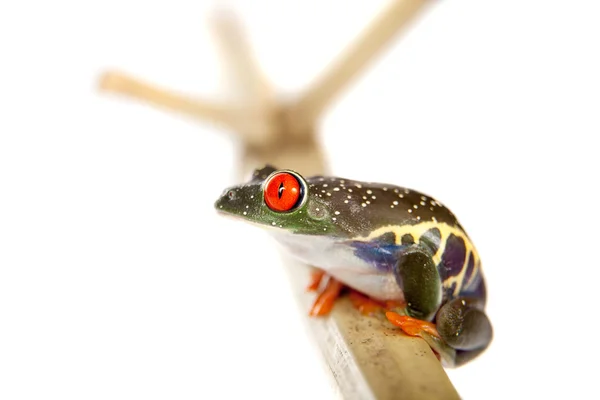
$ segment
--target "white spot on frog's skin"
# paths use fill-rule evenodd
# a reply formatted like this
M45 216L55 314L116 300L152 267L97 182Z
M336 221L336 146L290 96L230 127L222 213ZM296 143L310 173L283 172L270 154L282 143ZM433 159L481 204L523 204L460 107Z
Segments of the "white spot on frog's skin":
M346 189L349 190L347 191L351 193L354 191L350 188Z
M398 189L394 189L394 193L398 193L399 192Z
M276 226L276 222L272 222L272 225L275 226Z
M410 190L408 189L404 189L405 194L409 194L410 192Z
M404 194L399 194L399 196L398 194L399 198L404 198Z
M432 221L435 222L437 222L437 219L434 217L432 217Z
M361 205L362 207L366 207L367 204L366 203L362 203Z
M362 185L358 183L356 183L355 186L360 189L361 187L362 189Z
M334 191L338 191L341 189L338 187L334 187L333 189Z
M245 211L244 210L243 215L247 215L247 212Z
M366 203L369 204L370 204L370 201L367 200Z
M325 180L325 178L321 177L320 179L319 177L319 181L321 181L321 182Z
M326 193L326 190L321 190L322 193Z
M347 195L347 198L350 199L353 197L351 195Z
M389 189L387 187L383 187L382 189L383 191L387 191Z
M399 204L398 201L393 201L393 202L394 205L398 205Z
M414 204L416 205L413 205L414 210L415 209L418 209L418 205Z
M426 204L423 200L422 202L421 200L420 205L425 206Z
M434 211L434 208L432 207L429 208L431 209L429 210Z
M341 179L343 180L340 180L341 185L342 184L345 184L345 180Z
M316 211L320 211L320 208L316 208Z
M323 228L323 229L325 232L327 228Z
M390 208L394 208L394 205L390 205Z
M339 211L335 211L334 213L335 215L339 215L341 213Z
M218 207L222 209L224 207L221 205Z
M365 201L367 198L367 196L362 196L362 197Z
M350 202L348 200L344 200L344 203L348 204Z
M253 199L254 197L254 195L252 195L251 194L250 199Z
M417 216L416 219L419 220L422 218L419 216Z
M427 200L426 196L421 196L421 199L425 201Z
M250 208L249 207L249 205L246 205L246 209Z
M431 200L430 203L432 206L435 206L436 204L434 200Z
M408 209L408 212L411 213L414 211L412 209Z
M331 193L329 192L326 193L327 196L331 196Z
M370 189L365 192L368 194L372 194L372 189L371 191Z
M326 183L321 186L325 188L328 187L328 183L327 185Z
M370 197L373 199L376 199L376 196L374 195Z
M336 217L332 217L332 220L335 221L338 219Z

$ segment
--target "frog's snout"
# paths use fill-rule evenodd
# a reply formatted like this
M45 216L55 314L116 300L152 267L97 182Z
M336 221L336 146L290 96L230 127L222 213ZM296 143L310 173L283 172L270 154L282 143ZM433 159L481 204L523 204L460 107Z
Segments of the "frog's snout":
M235 206L236 201L239 197L235 189L229 188L225 190L217 200L214 205L217 211L226 213L231 211Z

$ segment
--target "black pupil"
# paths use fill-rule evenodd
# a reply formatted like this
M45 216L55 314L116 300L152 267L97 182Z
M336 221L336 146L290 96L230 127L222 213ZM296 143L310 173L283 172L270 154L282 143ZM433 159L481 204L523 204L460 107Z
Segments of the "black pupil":
M285 188L283 184L283 182L281 182L278 189L278 197L280 200L283 194L283 190L284 192Z

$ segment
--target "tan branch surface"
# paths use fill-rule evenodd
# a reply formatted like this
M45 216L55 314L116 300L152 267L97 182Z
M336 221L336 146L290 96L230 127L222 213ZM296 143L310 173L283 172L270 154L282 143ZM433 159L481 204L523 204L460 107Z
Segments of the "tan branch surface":
M231 62L241 64L230 69L242 97L252 96L261 106L248 105L246 109L214 104L208 101L192 100L155 87L119 73L107 73L101 80L100 87L104 90L127 95L154 105L227 127L238 135L244 147L244 153L239 165L240 177L247 177L250 171L267 163L296 170L305 175L328 173L325 156L316 139L316 121L325 107L349 80L364 67L367 63L424 4L424 0L397 0L368 28L351 50L305 93L299 102L290 106L273 102L270 86L261 74L246 45L235 40L241 40L240 29L235 19L216 19L215 33L222 36L220 42L224 57ZM310 318L307 313L314 295L307 294L304 287L308 281L309 268L283 255L284 264L290 276L290 282L315 339L338 385L339 391L346 399L413 400L436 399L459 399L458 395L441 365L424 340L407 336L378 318L363 316L351 306L347 298L341 298L327 318Z
M359 72L363 70L400 30L406 26L429 2L425 0L403 0L391 2L386 10L380 13L362 32L355 40L331 65L321 76L316 79L291 107L290 112L292 131L302 131L306 124L311 124L317 121L331 103Z

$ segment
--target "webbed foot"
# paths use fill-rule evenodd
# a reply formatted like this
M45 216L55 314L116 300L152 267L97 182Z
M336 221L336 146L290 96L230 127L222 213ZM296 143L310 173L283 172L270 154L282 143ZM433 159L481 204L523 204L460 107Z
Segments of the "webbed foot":
M422 333L425 332L429 334L439 338L440 336L436 328L435 324L427 321L421 320L405 315L401 315L395 312L391 311L387 311L386 314L387 319L394 325L401 328L403 332L410 336L417 336L422 337Z

